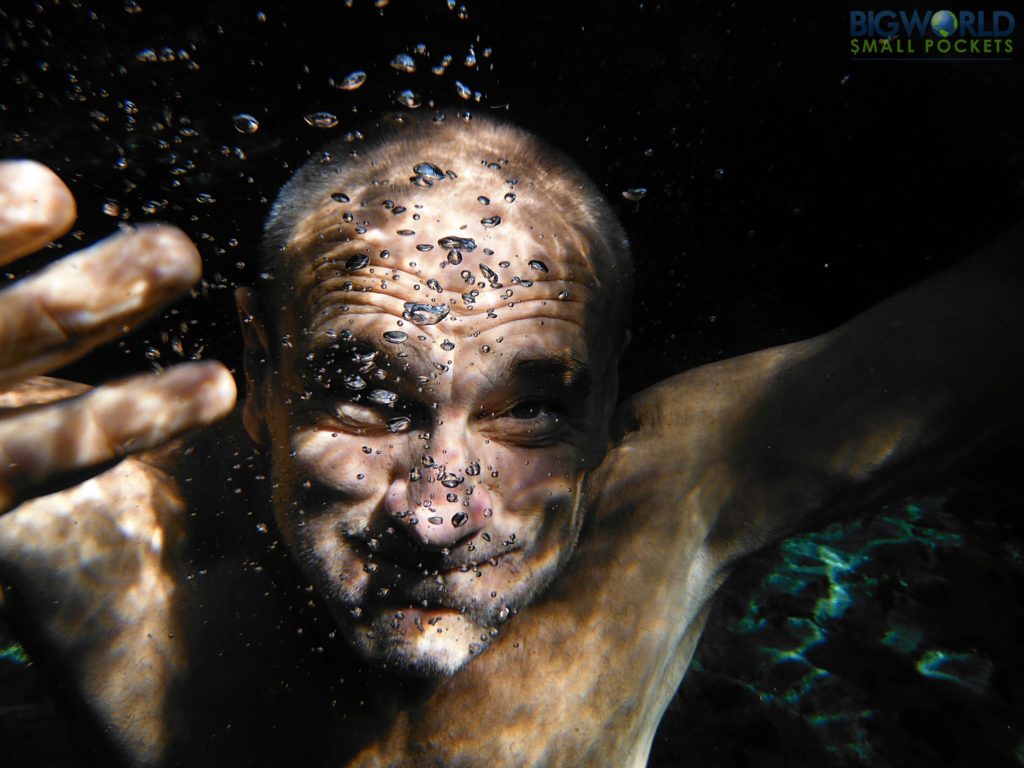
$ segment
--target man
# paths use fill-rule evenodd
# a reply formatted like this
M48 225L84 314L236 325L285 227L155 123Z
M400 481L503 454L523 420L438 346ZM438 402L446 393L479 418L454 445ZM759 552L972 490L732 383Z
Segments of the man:
M659 718L687 667L714 593L738 559L795 530L821 524L961 459L1006 430L1020 415L1021 333L1014 238L824 336L688 371L616 407L616 363L628 336L622 319L631 277L623 234L597 191L570 162L527 134L499 122L407 118L383 122L355 152L336 147L300 171L282 192L268 223L265 252L268 291L238 293L246 344L245 440L232 423L10 511L0 526L0 559L14 617L38 659L55 666L115 751L129 763L273 762L300 754L303 762L360 765L644 765ZM174 232L158 229L124 235L14 288L4 297L6 382L31 376L116 333L196 278L194 251ZM4 508L126 452L147 449L229 410L233 393L224 370L210 365L105 387L73 400L9 417L2 432ZM4 189L37 191L31 204L13 202L2 241L11 255L26 251L68 225L71 201L37 169L5 170ZM50 384L19 387L9 402L40 401L66 392ZM269 532L268 498L284 547Z

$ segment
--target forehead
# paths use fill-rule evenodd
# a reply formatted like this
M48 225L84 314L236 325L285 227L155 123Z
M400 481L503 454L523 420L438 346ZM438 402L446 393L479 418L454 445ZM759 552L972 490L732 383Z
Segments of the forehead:
M403 342L430 344L476 339L481 349L496 343L561 350L578 357L587 355L586 332L598 285L587 241L570 219L563 178L548 184L533 176L520 174L514 163L477 153L434 163L427 152L421 160L372 163L339 176L336 189L329 189L295 228L284 251L294 302L285 310L306 344L315 346L346 331L363 339L408 337Z

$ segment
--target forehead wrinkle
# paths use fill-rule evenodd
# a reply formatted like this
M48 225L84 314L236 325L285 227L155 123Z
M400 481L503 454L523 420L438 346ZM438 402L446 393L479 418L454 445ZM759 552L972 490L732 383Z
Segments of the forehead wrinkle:
M312 269L311 276L314 281L312 291L314 296L318 285L328 290L336 290L336 283L343 285L350 283L353 291L367 292L364 289L407 295L411 301L418 299L418 303L429 303L429 298L438 296L437 292L427 287L424 280L418 275L393 266L371 265L358 270L348 270L336 262L326 261L319 264ZM380 289L381 281L388 282L388 288Z
M422 335L436 343L445 338L471 338L484 332L495 333L500 329L519 323L538 321L569 324L585 335L587 329L585 309L581 304L567 301L551 301L538 299L520 303L528 306L517 312L505 311L490 319L484 312L459 317L457 322L451 322L451 315L440 323L428 326L420 326L402 318L400 313L383 309L375 304L349 305L346 311L320 312L304 336L315 336L321 340L313 343L320 346L328 346L338 342L325 334L325 330L349 330L358 338L373 338L387 330L403 330L411 339ZM410 342L406 345L395 345L410 349L417 348L419 343ZM519 329L509 328L501 332L505 335L515 334ZM543 329L535 328L531 333L543 333ZM390 308L395 309L398 304L392 303ZM382 349L391 349L389 344Z
M421 276L388 267L373 267L390 273L368 275L365 269L349 273L328 261L312 269L312 281L295 289L301 306L312 306L314 318L339 306L372 306L399 316L405 311L405 303L417 303L432 306L448 306L450 313L461 316L470 316L477 312L502 309L512 311L520 305L535 301L550 301L562 304L591 304L596 291L584 283L553 279L545 275L528 286L508 282L499 287L478 288L475 281L471 286L464 281L453 291L447 278L441 294L427 287ZM472 304L466 304L461 296L474 290L479 291ZM568 292L568 299L557 298L562 292ZM405 280L393 278L396 273ZM381 287L382 281L388 283L386 288ZM510 290L511 296L504 296Z
M358 353L378 352L378 360L383 360L387 369L400 375L405 369L425 371L431 368L433 362L428 359L429 349L423 347L421 343L408 344L404 343L394 344L386 341L370 329L354 334L352 340L339 341L324 334L318 334L308 345L306 351L314 354L314 360L306 364L312 366L326 362L325 357L334 350L340 354L338 367L354 365L352 355ZM406 357L399 357L399 353L404 353Z
M422 265L417 277L425 281L431 277L438 278L450 268L456 274L465 269L478 269L483 263L496 271L519 269L519 278L532 280L557 278L580 281L582 277L597 286L600 281L586 243L582 238L574 238L571 245L566 244L566 238L556 234L538 235L533 227L523 228L513 224L500 232L480 231L419 222L421 237L405 237L374 227L362 233L344 233L337 226L329 225L319 232L311 232L293 239L288 248L292 269L297 272L327 268L343 269L345 261L361 252L368 256L370 266L394 269L401 261L415 260ZM440 246L438 241L447 236L464 237L471 234L478 245L475 250L461 250L462 262L457 265L446 263L447 251ZM528 265L533 260L541 260L548 269L547 274ZM522 262L506 268L496 266L499 261ZM418 251L415 246L423 244L434 246L430 251ZM380 257L380 250L388 250L391 256L386 259ZM437 230L427 235L424 228Z
M406 301L402 298L383 291L345 290L340 287L348 282L339 278L313 285L307 296L299 296L299 305L312 307L312 313L309 317L310 325L316 327L338 318L353 315L371 314L388 315L416 327L410 320L403 319ZM443 306L444 302L425 302L418 302L433 306Z
M389 248L398 251L423 243L434 245L442 237L472 235L478 242L478 250L462 252L466 265L485 261L484 247L493 246L494 259L541 258L558 277L563 270L570 274L578 268L597 284L599 278L591 254L591 244L580 225L566 218L556 198L545 194L538 195L544 201L534 201L527 190L534 190L537 184L528 183L518 188L516 203L483 206L475 200L480 188L467 189L462 178L437 183L434 188L422 189L409 185L409 189L363 187L369 194L358 204L339 204L328 197L323 205L314 207L295 225L285 250L293 269L329 253L341 251L355 253L361 249ZM402 191L422 203L421 222L413 221L407 213L393 221L390 212L376 205ZM494 228L483 228L479 220L489 215L501 215L503 222ZM401 229L413 229L420 237L397 235ZM347 210L355 219L347 224L342 217ZM411 208L415 202L398 200ZM366 231L356 231L364 223Z
M314 305L315 316L311 323L313 329L325 326L338 327L338 322L347 317L384 316L400 320L406 324L405 331L411 335L409 328L428 333L433 329L451 334L466 335L474 331L479 326L496 326L506 322L549 319L569 322L585 330L588 326L587 303L581 300L549 298L540 298L518 301L513 308L497 306L491 309L495 317L488 317L486 308L470 309L463 306L450 306L450 314L437 324L429 326L418 326L410 320L403 318L404 302L400 299L375 292L335 292L341 295L342 302L334 301L329 294Z

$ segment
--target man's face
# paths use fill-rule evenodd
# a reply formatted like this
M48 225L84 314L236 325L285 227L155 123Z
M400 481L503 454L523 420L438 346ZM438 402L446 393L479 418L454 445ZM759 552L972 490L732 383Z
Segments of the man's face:
M275 515L294 554L328 600L346 636L364 656L403 670L425 673L453 672L483 650L505 620L544 587L570 555L581 525L580 488L584 472L601 459L615 386L605 340L592 329L594 280L588 258L559 243L559 218L528 222L518 217L505 180L496 172L493 188L438 179L432 187L329 206L298 235L321 245L318 254L293 270L295 294L278 333L279 371L265 380L262 409L271 441ZM347 210L356 233L323 245L322 231L334 231Z

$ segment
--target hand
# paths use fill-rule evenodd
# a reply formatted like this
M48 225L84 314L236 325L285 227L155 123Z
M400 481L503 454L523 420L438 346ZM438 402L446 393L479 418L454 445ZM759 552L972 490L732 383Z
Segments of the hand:
M173 227L155 224L112 236L0 291L0 390L69 362L142 321L199 279L201 265L197 251L185 235ZM228 414L235 402L234 379L219 362L183 364L156 375L142 375L91 390L87 394L40 407L10 408L0 420L0 514L26 499L94 473L128 453L153 448L190 429L206 425ZM75 203L68 189L51 171L32 161L0 162L0 265L6 264L68 231L75 217Z

